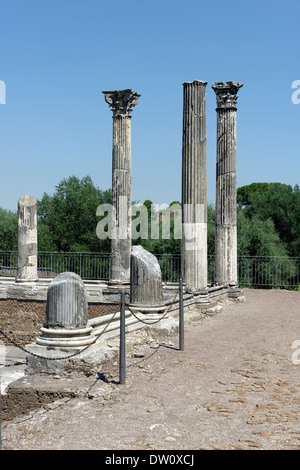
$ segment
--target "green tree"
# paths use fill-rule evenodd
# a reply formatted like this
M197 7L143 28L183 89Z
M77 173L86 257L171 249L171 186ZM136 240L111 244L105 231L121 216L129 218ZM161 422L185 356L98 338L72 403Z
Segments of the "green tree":
M300 235L299 231L300 219L300 192L298 184L293 188L292 186L279 183L270 183L267 191L261 191L253 193L249 196L248 203L244 209L244 213L248 219L252 219L264 221L271 219L278 234L289 256L299 256L300 248Z
M0 250L17 250L18 244L18 213L0 208Z
M264 220L262 220L256 215L249 219L242 210L239 210L237 219L238 247L238 254L241 256L268 256L272 257L277 256L287 256L287 253L284 244L281 240L279 235L276 230L273 222L271 218Z
M208 204L207 209L207 251L208 255L214 255L215 251L215 209L214 205L210 204Z
M263 192L268 191L269 187L269 183L251 183L250 185L246 185L238 188L237 191L237 202L240 208L241 207L246 206L250 204L250 199L252 195L258 192Z
M43 221L38 220L37 224L38 244L38 251L43 252L57 251L57 247L53 241L53 234L47 224Z
M286 287L294 284L297 278L297 264L292 259L287 262L283 261L281 257L287 257L287 252L284 244L275 228L274 221L270 218L263 221L255 215L251 218L248 218L243 210L238 210L238 241L239 267L239 282L241 286L257 285L263 288L270 288L276 285L282 287ZM245 258L240 255L248 255Z
M181 203L178 201L174 201L170 203L169 207L173 206L171 205L177 205L175 206L181 207Z
M149 200L145 200L143 204L147 209L148 213L148 220L150 223L152 215L153 211L152 213L152 207L153 203L152 201L148 199Z
M39 250L49 247L58 251L92 251L99 252L110 251L110 240L100 240L96 234L96 227L99 220L96 215L97 207L101 204L112 202L111 194L111 190L103 191L96 187L89 176L80 179L74 176L72 176L67 179L63 179L56 187L53 196L44 193L42 198L38 203L38 207L39 229L42 235L40 239L38 237Z

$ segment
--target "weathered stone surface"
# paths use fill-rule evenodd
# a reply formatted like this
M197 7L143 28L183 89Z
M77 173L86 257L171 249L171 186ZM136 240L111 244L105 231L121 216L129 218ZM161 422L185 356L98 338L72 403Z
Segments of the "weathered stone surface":
M224 109L237 110L237 101L238 97L237 95L238 91L244 84L234 81L229 81L227 82L217 82L212 85L212 87L216 94L217 106L217 110Z
M131 281L130 285L131 289L131 305L143 309L157 311L156 309L164 308L161 273L160 266L156 257L141 246L133 246L131 256Z
M86 290L83 281L77 274L70 272L66 272L59 275L50 283L47 294L46 313L46 321L44 325L41 329L41 334L36 340L35 344L28 345L27 350L29 353L27 357L27 371L54 373L63 374L69 363L68 356L71 357L75 348L80 350L86 346L90 345L94 342L94 338L92 334L92 327L87 325L88 319L88 306Z
M196 81L183 83L183 127L182 150L182 218L183 226L182 249L182 276L185 283L187 292L198 292L207 289L207 149L206 126L206 82L195 80Z
M216 93L217 107L217 151L216 174L216 224L215 247L215 284L236 287L238 283L237 274L237 236L236 213L236 128L237 92L243 85L237 82L219 82L213 84L212 87Z
M113 212L112 216L111 265L111 276L110 283L116 285L130 282L131 231L131 218L130 214L131 202L131 111L132 107L137 106L139 95L130 89L125 90L103 91L106 100L113 112L113 141L112 164L112 198Z
M86 291L83 281L77 274L70 272L66 272L59 275L50 283L47 294L46 315L46 322L45 326L49 328L83 328L87 325L88 317L88 305Z
M138 100L140 96L137 92L134 92L130 89L124 89L126 90L103 91L103 93L105 96L105 100L111 108L113 112L114 116L122 114L125 115L131 113L131 109L138 104Z
M41 329L41 334L36 340L36 344L42 346L49 346L59 348L65 348L82 347L93 342L93 337L91 336L92 328L87 326L88 318L88 306L86 290L83 282L77 274L70 272L59 274L50 284L48 290L46 308L46 321L44 325ZM34 363L31 358L32 364Z
M36 281L38 277L37 270L37 202L35 198L29 195L21 197L18 201L18 270L17 281Z

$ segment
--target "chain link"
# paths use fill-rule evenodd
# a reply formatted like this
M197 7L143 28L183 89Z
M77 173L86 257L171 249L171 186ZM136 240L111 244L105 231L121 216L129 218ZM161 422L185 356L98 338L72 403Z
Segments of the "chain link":
M178 292L176 292L175 296L171 304L168 309L162 316L162 317L156 320L149 321L145 321L139 318L131 309L127 304L126 307L135 318L142 323L148 325L156 324L157 323L164 319L168 314L175 302L176 298L179 293L179 289Z
M115 312L109 321L101 332L97 335L95 337L92 343L91 343L84 348L70 355L62 357L50 357L39 355L28 350L21 345L13 338L12 338L4 332L2 328L0 328L0 332L7 340L9 342L27 354L40 359L53 360L51 361L66 360L72 358L80 354L85 351L93 345L106 330L118 312ZM176 293L172 302L167 311L158 320L148 321L141 320L130 308L128 305L125 306L136 319L140 322L144 324L149 325L155 324L162 320L166 317L170 310L173 306L180 289Z
M118 312L115 312L103 330L97 335L95 337L92 343L91 343L84 348L80 350L75 352L74 354L62 357L48 357L36 354L30 351L29 351L19 344L17 342L15 339L11 339L0 327L0 334L1 334L12 344L26 353L34 357L41 359L54 360L52 361L64 360L72 358L76 356L85 351L95 343L98 339L106 330Z

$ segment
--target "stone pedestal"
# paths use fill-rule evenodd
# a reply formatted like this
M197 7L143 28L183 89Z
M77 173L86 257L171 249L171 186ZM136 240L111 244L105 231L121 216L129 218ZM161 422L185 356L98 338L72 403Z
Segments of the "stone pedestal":
M110 286L121 287L130 283L131 230L131 109L138 104L139 95L130 89L124 90L104 91L105 99L113 111L113 140L112 163L112 198L113 212L112 216L111 265L111 273Z
M46 313L46 321L41 331L41 336L37 338L36 343L40 345L59 347L83 347L93 342L93 338L91 335L92 327L87 327L88 317L88 307L86 290L83 282L77 274L71 272L67 272L59 275L50 283L47 294Z
M21 197L18 201L18 272L16 280L18 282L34 282L38 280L37 265L37 202L35 198L29 195Z
M64 371L68 361L67 357L79 352L93 343L95 339L92 333L92 327L88 326L88 307L86 290L82 280L76 273L67 272L59 275L50 283L47 294L46 313L46 320L44 325L41 329L41 335L36 339L36 343L28 346L27 348L30 353L27 358L28 371L51 372L59 373Z
M161 272L160 266L156 257L141 246L132 246L131 263L131 272L130 295L130 308L143 313L154 313L163 312L165 309L165 305L163 299Z
M182 221L183 225L182 236L182 276L185 283L185 291L191 293L199 293L207 290L207 149L206 126L206 82L196 80L196 81L183 83L183 127L182 150Z
M217 152L216 175L216 224L215 247L215 284L227 286L234 288L238 285L237 272L237 226L236 222L237 214L236 179L236 127L237 95L238 91L243 85L237 82L220 82L212 84L212 87L216 93L217 107Z

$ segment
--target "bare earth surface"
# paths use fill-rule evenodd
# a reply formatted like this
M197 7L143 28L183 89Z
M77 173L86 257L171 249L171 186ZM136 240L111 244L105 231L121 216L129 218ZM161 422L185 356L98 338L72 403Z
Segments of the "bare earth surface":
M130 345L128 349L126 385L118 385L118 363L108 365L107 373L96 380L86 395L80 398L64 399L2 425L2 449L75 449L142 450L253 449L300 449L300 366L291 360L300 358L292 347L294 341L300 340L300 293L276 290L244 290L246 303L226 303L221 313L200 318L186 325L184 351L178 351L178 337L167 338L165 344L159 339L159 348L154 338L148 337L142 332L130 335Z

